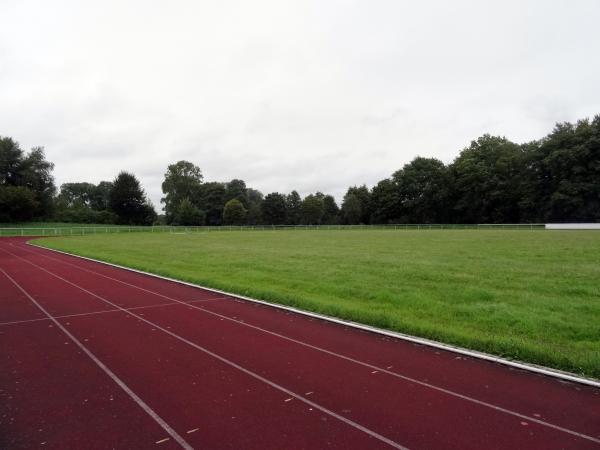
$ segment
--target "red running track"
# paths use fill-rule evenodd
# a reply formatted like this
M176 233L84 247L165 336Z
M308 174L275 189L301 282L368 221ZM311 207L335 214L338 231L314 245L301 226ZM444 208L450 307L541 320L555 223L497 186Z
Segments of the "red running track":
M0 239L0 448L121 448L344 449L389 448L430 449L600 449L600 389L563 381L374 334L196 288L29 246L20 238Z

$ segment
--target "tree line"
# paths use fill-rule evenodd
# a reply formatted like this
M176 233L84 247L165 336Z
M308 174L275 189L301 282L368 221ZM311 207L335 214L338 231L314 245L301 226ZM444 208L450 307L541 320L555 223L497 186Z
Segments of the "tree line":
M70 222L143 224L162 223L178 225L335 224L428 223L517 223L554 222L600 222L600 115L574 123L558 123L549 135L531 142L518 144L503 137L486 134L474 140L448 165L435 158L418 157L371 188L365 185L348 187L340 207L332 196L318 192L302 197L295 190L289 193L274 192L264 195L238 178L225 182L205 181L200 167L189 161L179 161L168 166L162 183L164 214L158 217L136 177L123 171L112 181L103 181L96 185L89 183L64 183L57 192L52 175L53 164L45 160L43 148L36 147L26 154L12 138L0 138L0 223L44 218Z
M35 220L46 220L82 223L131 224L153 224L157 217L154 208L141 187L139 180L131 173L121 171L113 181L103 181L96 185L87 182L62 184L58 195L52 172L54 164L47 161L42 147L35 147L28 153L22 150L17 142L9 137L0 137L0 223L11 223Z

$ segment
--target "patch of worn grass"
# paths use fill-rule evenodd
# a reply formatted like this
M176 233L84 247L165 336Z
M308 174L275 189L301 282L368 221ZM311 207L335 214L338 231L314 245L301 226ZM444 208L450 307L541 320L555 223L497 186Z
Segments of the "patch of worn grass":
M588 231L448 230L409 231L399 230L313 231L206 232L189 234L143 233L54 238L37 241L43 245L237 293L492 353L600 378L600 232Z

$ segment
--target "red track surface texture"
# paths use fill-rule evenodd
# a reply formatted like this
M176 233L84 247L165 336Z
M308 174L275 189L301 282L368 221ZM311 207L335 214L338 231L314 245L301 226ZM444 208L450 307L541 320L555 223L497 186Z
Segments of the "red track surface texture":
M23 239L0 239L0 448L29 448L84 449L100 448L307 449L334 448L344 449L391 448L430 449L600 449L600 390L595 389L369 333L187 286L28 246Z

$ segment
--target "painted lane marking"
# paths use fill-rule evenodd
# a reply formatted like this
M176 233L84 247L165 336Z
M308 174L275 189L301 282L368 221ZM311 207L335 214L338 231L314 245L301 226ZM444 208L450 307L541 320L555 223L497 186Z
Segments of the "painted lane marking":
M231 321L239 324L288 341L337 357L392 376L425 387L444 393L451 396L483 406L521 419L525 419L543 426L585 439L595 443L600 444L600 439L555 424L490 403L441 387L382 368L363 361L322 348L239 320L234 318L217 313L195 305L190 305L186 302L174 298L103 274L62 260L45 255L39 252L26 249L26 251L76 268L102 277L140 290L166 299L171 300L225 320ZM99 263L103 263L100 261L93 261Z
M93 312L53 316L55 318L63 318L87 316L122 311L119 309L106 309L108 310L92 311ZM47 321L51 319L48 316L43 318L20 320L0 323L0 326L4 326L21 324L42 321ZM179 305L179 303L173 302L157 304L152 305L124 308L127 310L133 310L153 308L159 308L159 307ZM226 297L217 297L217 298L193 300L189 301L190 304L224 299Z
M83 291L117 308L157 329L158 329L180 341L185 343L240 371L292 397L297 399L346 424L394 448L401 450L409 450L408 448L362 425L336 413L321 405L311 401L292 391L250 370L191 341L157 324L146 319L140 315L120 307L114 303L42 267L28 260L3 249L4 251L53 276L58 279ZM56 323L60 325L55 318Z
M8 279L37 307L52 320L59 329L68 336L70 340L74 343L101 369L124 391L159 425L172 437L179 443L181 447L187 450L193 450L193 447L188 443L172 428L148 405L136 394L113 372L103 363L82 343L61 324L58 320L54 318L18 283L4 271L1 267L0 270L4 275Z

